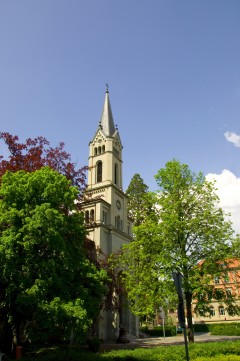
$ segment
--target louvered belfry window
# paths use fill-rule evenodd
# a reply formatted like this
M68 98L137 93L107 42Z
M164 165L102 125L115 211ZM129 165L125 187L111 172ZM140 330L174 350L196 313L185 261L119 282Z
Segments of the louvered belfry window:
M100 160L97 164L97 183L100 182L102 182L102 163Z

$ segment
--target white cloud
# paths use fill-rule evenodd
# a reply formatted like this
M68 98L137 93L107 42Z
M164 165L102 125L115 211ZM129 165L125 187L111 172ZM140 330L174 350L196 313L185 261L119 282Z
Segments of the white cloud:
M233 173L228 170L224 169L221 174L216 174L210 173L205 177L209 181L216 180L215 186L217 190L217 193L220 199L220 203L219 206L227 213L231 213L230 220L232 221L234 230L238 233L240 233L240 178L237 178Z
M226 132L225 131L224 135L227 141L228 141L234 144L234 146L239 147L240 147L240 136L233 132L228 132L230 131Z

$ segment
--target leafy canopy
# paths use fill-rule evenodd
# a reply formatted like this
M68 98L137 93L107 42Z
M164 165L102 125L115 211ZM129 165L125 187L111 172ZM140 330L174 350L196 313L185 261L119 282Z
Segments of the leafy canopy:
M77 188L70 185L70 181L64 176L48 167L33 172L19 171L14 173L6 172L2 177L0 192L0 314L4 316L2 321L6 327L11 324L17 329L24 329L28 324L29 332L36 333L34 328L44 329L44 334L48 335L58 324L68 333L73 328L78 335L82 335L97 316L101 307L104 292L105 272L97 270L95 266L87 260L83 245L86 236L86 232L82 214L76 210L76 201L78 194Z
M80 196L85 188L86 173L87 167L77 168L76 164L71 161L70 154L64 150L64 143L62 142L55 148L51 147L49 141L42 137L37 137L33 139L29 138L23 143L19 142L18 136L5 132L0 132L0 139L4 142L8 149L9 154L7 158L0 154L0 180L5 171L17 172L15 171L24 170L30 172L40 169L45 166L47 166L65 175L70 180L72 185L77 186Z
M120 260L123 271L123 279L132 302L136 306L133 310L149 313L149 308L154 307L160 298L168 299L171 293L172 281L172 271L180 271L183 276L183 285L187 307L188 326L192 327L192 315L191 304L194 296L201 298L201 307L206 313L210 309L205 305L209 305L213 296L224 299L232 312L237 310L232 307L234 301L228 299L224 293L218 294L214 293L214 287L211 282L214 275L223 276L227 273L227 268L222 266L231 253L231 241L233 233L231 222L226 221L225 214L219 206L219 199L215 191L214 184L206 181L202 173L196 174L190 170L188 166L177 161L178 160L168 161L165 167L159 170L155 177L159 189L151 199L155 202L153 207L154 213L145 213L143 208L144 220L140 223L138 222L134 228L134 239L132 243L124 247Z

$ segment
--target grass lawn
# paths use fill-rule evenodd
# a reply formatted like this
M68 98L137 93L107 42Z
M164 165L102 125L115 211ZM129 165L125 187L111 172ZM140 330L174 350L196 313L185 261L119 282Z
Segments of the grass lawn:
M132 350L121 350L98 353L93 353L75 348L62 349L56 348L43 350L31 356L26 356L21 359L21 361L95 361L174 361L186 361L185 349L184 345L174 346L161 346L147 349L139 348ZM240 361L240 340L235 341L214 342L204 343L189 344L189 351L190 361Z

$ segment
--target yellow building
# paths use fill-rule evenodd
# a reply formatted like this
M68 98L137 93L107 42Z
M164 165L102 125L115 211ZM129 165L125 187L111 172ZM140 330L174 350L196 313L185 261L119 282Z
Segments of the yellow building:
M223 279L216 277L212 280L212 283L216 289L221 289L227 294L233 296L236 300L236 304L240 307L240 260L235 259L227 260L229 270L225 278ZM207 323L229 321L240 321L240 315L236 315L232 316L233 315L228 314L226 307L223 303L213 300L211 303L211 312L210 317L203 314L198 314L194 313L194 322L197 323L203 323L203 322ZM193 303L193 312L196 305L196 300Z

